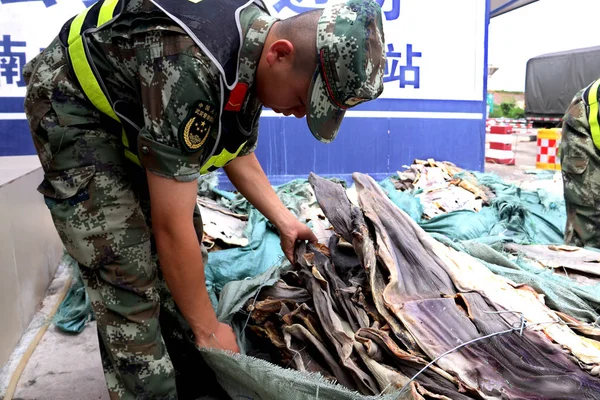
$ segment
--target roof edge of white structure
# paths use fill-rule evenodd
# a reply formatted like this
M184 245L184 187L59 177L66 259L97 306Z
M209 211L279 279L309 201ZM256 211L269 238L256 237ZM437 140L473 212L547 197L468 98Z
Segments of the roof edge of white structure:
M538 1L539 0L490 0L490 18L493 18L509 12Z

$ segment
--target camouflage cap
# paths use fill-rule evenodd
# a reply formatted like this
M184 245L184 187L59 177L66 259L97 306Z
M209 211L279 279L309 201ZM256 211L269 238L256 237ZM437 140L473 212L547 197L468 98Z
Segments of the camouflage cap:
M323 10L318 23L317 36L318 65L309 92L309 104L307 116L307 123L313 135L321 142L329 143L336 137L345 112L349 108L366 101L379 97L383 90L383 80L385 63L384 36L381 9L378 3L372 0L350 0L344 3L331 5Z

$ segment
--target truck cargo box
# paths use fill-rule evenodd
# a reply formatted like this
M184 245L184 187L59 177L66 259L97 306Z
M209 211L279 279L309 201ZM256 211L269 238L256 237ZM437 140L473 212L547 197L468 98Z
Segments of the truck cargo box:
M600 76L600 46L585 48L541 55L529 60L526 67L525 112L527 118L531 120L540 120L544 119L557 120L561 119L575 94Z

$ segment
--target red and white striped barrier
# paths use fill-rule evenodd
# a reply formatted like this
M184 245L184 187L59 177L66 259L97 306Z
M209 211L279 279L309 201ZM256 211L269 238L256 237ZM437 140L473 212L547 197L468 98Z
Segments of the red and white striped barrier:
M486 133L491 133L491 127L496 126L509 126L513 128L513 133L522 137L525 136L529 136L529 141L534 141L537 134L537 129L533 129L533 124L524 120L516 120L504 118L488 118L486 121Z
M493 126L510 126L514 128L525 129L532 129L532 123L525 120L518 120L502 118L488 118L486 121L486 128Z
M485 154L486 162L507 165L515 165L515 153L517 141L517 136L514 132L512 126L490 126L490 133L486 134L486 150Z
M550 117L528 117L528 120L536 121L549 122L556 122L558 123L562 121L562 118Z

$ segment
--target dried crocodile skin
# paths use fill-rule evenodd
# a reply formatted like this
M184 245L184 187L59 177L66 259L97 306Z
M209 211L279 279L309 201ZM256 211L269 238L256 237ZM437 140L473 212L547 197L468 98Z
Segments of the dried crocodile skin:
M580 361L582 367L589 370L595 375L600 374L600 342L589 338L580 336L567 326L559 323L560 318L539 299L537 294L525 288L516 288L506 279L493 273L477 260L469 255L447 247L436 241L413 221L408 215L399 209L396 209L394 223L407 232L412 232L415 238L447 273L458 290L462 292L475 291L485 294L493 303L502 307L507 310L521 312L530 324L540 324L535 328L541 330L552 340L565 348ZM360 200L362 194L366 200L368 194L378 197L379 202L394 206L378 187L375 181L367 175L355 173L353 176L357 183Z
M355 336L356 340L364 344L371 342L377 343L378 348L385 350L388 355L388 359L397 370L407 376L415 376L422 368L428 364L428 361L421 357L417 357L402 350L397 345L390 337L387 332L370 328L358 330ZM459 387L464 390L461 384L451 375L439 367L433 365L422 374L418 376L417 381L420 385L432 392L447 396L456 400L467 400L473 398L459 392Z
M375 250L374 244L361 211L349 201L341 185L332 182L311 173L309 179L318 202L337 233L341 235L346 241L352 243L354 249L359 258L364 269L369 275L369 282L373 301L377 310L389 325L397 339L411 352L421 353L416 342L394 316L387 310L383 297L384 289L386 284L377 265Z
M345 318L349 322L354 332L361 328L370 326L368 316L365 311L357 307L352 300L352 290L342 280L336 273L328 258L319 252L315 252L314 265L320 273L327 281L331 290L331 295L333 300L337 305L337 309Z
M299 324L292 325L283 327L284 336L286 335L290 335L302 342L313 346L323 359L331 372L332 372L338 382L351 389L356 389L356 385L348 371L344 370L328 350L324 343L316 337L303 326Z
M323 343L324 341L324 334L323 329L318 320L315 311L310 309L310 307L305 304L301 304L289 314L283 317L282 319L285 324L290 326L295 324L300 323L318 340Z
M302 268L299 272L300 277L312 296L315 310L323 327L326 336L335 349L340 362L343 366L350 370L354 377L360 391L364 394L375 394L377 386L373 378L364 372L356 362L352 355L354 342L352 335L349 335L344 327L344 322L334 310L333 305L334 303L329 294L328 283L318 271L320 271L312 262L324 259L314 254L319 252L314 246L309 245L312 252L308 253L305 244L300 244L297 248L296 252L298 263Z
M310 300L311 296L305 288L302 288L288 285L284 280L280 280L273 285L273 286L262 289L258 297L259 300L264 300L268 298L274 299L285 300L291 300L297 303L302 303Z
M368 276L362 265L351 244L345 242L341 243L340 237L336 235L332 235L329 240L329 247L331 255L331 261L336 271L342 280L349 286L357 286L364 287L368 285Z
M435 298L453 295L457 292L452 281L436 256L426 251L412 231L405 226L398 224L400 209L388 199L385 194L373 179L366 175L355 173L353 177L355 181L361 206L366 218L374 225L376 233L377 255L382 264L389 272L389 281L384 291L383 296L386 305L396 313L406 301Z
M252 302L248 305L247 310L252 313L253 320L258 324L262 324L274 314L279 314L284 306L288 309L294 309L296 303L294 300L280 299L273 299L269 298L255 303Z
M600 380L584 372L565 355L559 347L553 344L538 333L526 330L521 337L518 331L494 337L477 342L445 356L437 362L439 367L457 376L465 386L477 391L484 399L514 398L535 399L557 398L566 399L600 399ZM466 302L469 315L454 298L419 300L406 303L401 311L402 320L432 360L458 345L486 335L511 329L512 325L505 320L503 315L489 313L498 311L489 305L479 293L465 293L456 297Z
M514 288L494 275L489 282L472 282L486 275L476 268L463 268L464 257L435 241L391 202L370 177L354 173L361 210L351 204L341 186L311 174L310 180L318 201L339 237L329 238L329 248L301 243L297 246L294 270L282 275L281 282L306 290L310 298L305 305L263 297L253 321L266 321L283 331L283 355L295 354L285 359L293 368L319 371L364 394L375 394L404 386L431 360L462 343L513 327L520 318L513 314L497 314L506 304L515 309L533 306L534 311L523 311L524 317L551 320L553 313L537 299L538 305L523 300L537 295L527 290ZM464 400L472 398L498 399L511 398L536 399L558 398L569 399L600 399L600 380L581 369L564 350L539 331L527 329L522 333L509 333L471 344L445 356L417 376L402 398L419 399L451 399ZM265 330L275 346L282 347L282 338ZM573 342L585 340L563 327L573 335L567 347L575 354ZM566 336L555 335L554 340L564 345ZM357 258L347 249L350 242ZM359 277L359 263L365 273ZM479 292L470 292L474 286ZM471 270L479 274L468 275Z

